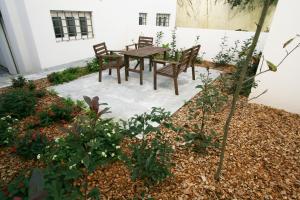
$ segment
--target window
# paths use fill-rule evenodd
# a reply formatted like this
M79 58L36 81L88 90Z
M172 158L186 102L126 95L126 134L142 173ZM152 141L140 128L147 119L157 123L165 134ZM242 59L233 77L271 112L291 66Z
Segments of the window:
M169 26L169 22L170 14L159 14L161 13L157 14L156 19L156 26Z
M64 35L63 30L61 17L52 17L53 24L55 35L56 38L60 38L64 37Z
M93 38L94 36L92 24L92 13L87 11L50 11L52 19L55 36L57 42L74 40L85 39Z
M88 30L87 21L86 17L79 17L80 25L81 34L83 35L87 35L88 34Z
M139 25L146 25L147 15L147 13L139 13Z
M75 18L73 17L66 17L67 26L69 37L72 37L77 35L75 22Z

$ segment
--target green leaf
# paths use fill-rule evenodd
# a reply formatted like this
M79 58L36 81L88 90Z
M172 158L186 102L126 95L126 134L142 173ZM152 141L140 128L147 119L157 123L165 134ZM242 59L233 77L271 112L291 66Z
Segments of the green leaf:
M284 43L283 48L286 48L295 38L295 37L290 39Z
M269 61L267 61L267 66L268 64L269 70L270 70L274 72L278 71L277 70L277 66L271 62Z

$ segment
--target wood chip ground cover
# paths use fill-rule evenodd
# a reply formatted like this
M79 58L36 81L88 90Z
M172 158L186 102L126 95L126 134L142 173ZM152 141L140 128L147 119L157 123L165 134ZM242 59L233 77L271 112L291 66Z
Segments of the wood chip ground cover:
M248 103L243 98L239 103L230 129L222 179L219 183L214 181L214 176L219 158L219 150L211 149L205 157L191 151L182 145L182 141L177 140L183 135L167 129L162 130L172 144L175 151L173 160L176 166L172 169L174 175L158 185L151 188L144 188L141 182L133 183L130 179L130 175L125 165L119 161L98 169L89 178L89 188L96 186L100 188L103 199L132 199L134 195L144 192L155 199L177 199L181 200L194 199L300 199L300 116L283 111L260 105ZM24 161L11 154L11 148L0 148L0 173L1 181L8 182L19 170L38 166L35 161ZM188 128L199 122L197 118L191 120L188 113L193 104L194 99L175 113L172 118L175 125L182 126ZM229 104L223 111L212 116L207 125L208 129L215 129L221 136L224 123L228 112ZM49 137L63 136L60 127L60 123L44 129ZM131 141L125 141L125 147Z

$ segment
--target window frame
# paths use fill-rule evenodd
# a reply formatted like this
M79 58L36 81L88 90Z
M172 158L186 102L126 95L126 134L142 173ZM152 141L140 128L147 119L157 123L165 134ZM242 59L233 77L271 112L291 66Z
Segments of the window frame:
M57 16L56 17L52 17L52 21L55 34L55 37L58 38L62 38L64 37L64 33L63 28L62 21L61 17ZM60 32L58 34L56 30L59 29ZM58 22L58 24L57 25L54 23Z
M143 26L141 25L147 25L147 13L139 13L139 22L138 20L139 25Z
M76 23L74 16L70 16L72 17L66 17L66 21L68 33L69 38L70 37L75 37L77 36Z
M156 26L169 27L170 25L170 14L164 13L157 13L156 16ZM163 22L162 20L163 18Z
M77 40L81 40L90 39L94 38L93 23L93 15L92 11L79 11L57 10L50 10L50 13L53 25L55 40L56 38L56 42L70 41Z

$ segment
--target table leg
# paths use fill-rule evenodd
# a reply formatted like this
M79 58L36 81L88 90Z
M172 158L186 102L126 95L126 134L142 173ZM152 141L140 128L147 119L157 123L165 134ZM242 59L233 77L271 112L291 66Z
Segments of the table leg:
M164 51L164 60L168 59L167 58L167 51Z
M144 63L144 58L140 58L140 85L143 85L143 77Z
M129 59L128 55L124 55L125 69L125 80L128 81L129 71L128 72L129 64Z

